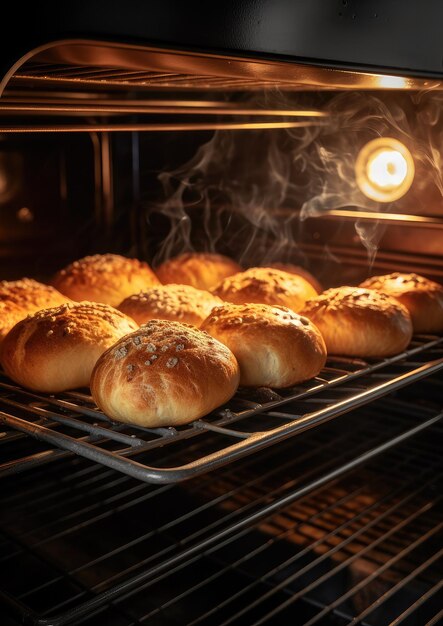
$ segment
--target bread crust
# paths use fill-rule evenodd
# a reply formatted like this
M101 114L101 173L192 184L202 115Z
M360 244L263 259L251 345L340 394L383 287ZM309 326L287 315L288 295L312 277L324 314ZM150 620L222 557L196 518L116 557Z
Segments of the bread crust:
M161 319L186 323L200 326L201 322L206 318L214 307L223 303L221 299L207 291L195 288L189 285L182 285L171 284L156 286L127 298L118 306L119 310L133 318L139 324L143 324L152 319Z
M289 263L283 263L277 262L266 265L267 267L284 271L293 274L298 275L302 277L312 285L317 293L321 293L323 291L323 287L316 277L303 267Z
M285 306L296 312L300 310L307 299L315 297L317 293L310 283L300 276L276 269L259 267L246 270L222 281L212 292L223 300L236 304L244 304L253 303Z
M413 327L415 333L434 333L441 334L443 330L443 286L422 276L415 274L392 273L387 275L375 276L363 281L360 286L369 289L373 289L394 297L407 308L411 316Z
M136 330L138 326L135 321L108 305L89 302L63 304L59 307L41 310L21 321L6 335L0 350L0 361L6 373L11 379L25 387L38 391L52 393L88 386L91 372L95 363L101 354L123 336Z
M407 309L395 299L385 294L362 288L344 286L327 290L317 297L306 302L301 314L307 317L317 326L324 338L329 354L352 356L367 358L371 357L380 358L394 355L406 349L412 337L412 322Z
M212 253L185 253L167 260L156 269L156 274L162 284L186 284L200 289L209 290L225 278L243 270L235 261L223 255Z
M104 353L97 362L91 377L91 391L96 404L113 420L154 428L185 424L205 415L229 400L236 391L239 381L239 367L234 355L227 347L193 326L166 320L152 320L118 342Z
M57 306L70 301L68 297L62 294L53 287L28 278L24 278L16 281L0 281L0 343L12 327L21 320L33 313L41 309Z
M129 258L114 254L97 255L87 256L72 263L58 272L53 279L53 286L74 301L90 301L104 303L114 306L118 305L125 297L159 283L159 281L147 263L133 258Z
M226 303L214 309L203 323L202 328L231 349L238 361L241 373L240 384L247 386L262 386L278 388L288 387L316 376L324 366L326 361L326 346L318 329L305 317L300 316L286 307L257 304L238 305Z

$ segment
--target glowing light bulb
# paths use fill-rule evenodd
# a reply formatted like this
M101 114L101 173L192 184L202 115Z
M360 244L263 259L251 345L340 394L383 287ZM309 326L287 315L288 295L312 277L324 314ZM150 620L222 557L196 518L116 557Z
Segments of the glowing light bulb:
M393 138L381 138L371 141L365 145L358 155L355 168L357 184L362 192L369 198L381 202L390 202L403 196L409 189L412 183L415 171L413 159L411 154L404 144Z
M401 153L395 150L383 150L368 161L367 168L367 177L373 184L383 189L390 189L395 188L402 184L407 175L408 166L406 160Z

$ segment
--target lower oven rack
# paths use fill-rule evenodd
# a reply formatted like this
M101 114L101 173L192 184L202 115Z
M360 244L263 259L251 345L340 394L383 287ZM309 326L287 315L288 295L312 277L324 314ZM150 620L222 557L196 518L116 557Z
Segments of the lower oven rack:
M277 466L271 449L194 481L181 485L149 485L73 456L55 476L51 467L39 466L34 477L29 472L5 479L3 491L6 509L0 518L0 583L4 605L24 623L52 626L81 623L87 626L177 626L251 626L295 623L306 626L325 624L419 626L439 624L439 595L443 575L443 552L437 538L442 531L441 458L442 413L433 408L390 396L344 416L342 425L335 420L297 440L297 454L291 441L282 442ZM22 565L37 559L41 576L26 580ZM425 393L432 396L430 379L422 383ZM351 424L358 419L358 432ZM329 616L340 621L325 621Z
M370 363L357 359L330 357L324 369L314 380L293 389L276 391L268 389L242 390L225 406L212 414L185 427L149 429L114 423L98 410L89 394L77 392L64 393L56 397L31 392L12 384L4 376L0 383L0 422L12 429L55 447L57 450L45 450L8 461L0 466L0 475L19 471L74 453L143 481L163 484L180 482L225 465L308 430L415 382L443 369L443 337L415 336L408 349L399 355ZM171 466L165 466L171 447L183 450L180 461ZM17 434L5 432L0 445L4 445ZM197 443L191 446L196 437Z

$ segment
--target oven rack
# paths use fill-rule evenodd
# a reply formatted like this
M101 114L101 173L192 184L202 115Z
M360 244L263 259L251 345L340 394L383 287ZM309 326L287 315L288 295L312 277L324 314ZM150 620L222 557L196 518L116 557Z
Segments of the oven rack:
M180 623L195 626L256 624L257 608L262 616L271 609L277 620L269 623L323 624L324 616L336 617L348 624L374 624L372 614L386 610L392 597L412 581L411 593L395 603L396 624L409 624L408 617L415 616L417 625L426 623L421 610L431 616L441 608L433 602L441 586L441 549L431 550L441 528L441 453L442 415L430 378L422 384L432 402L427 407L397 398L385 398L344 417L344 423L331 422L322 429L312 430L295 446L288 440L281 446L277 464L272 449L185 485L148 485L96 465L86 465L83 459L73 457L56 472L47 467L2 481L4 509L0 519L0 603L18 622L40 626L62 626L69 624L145 626ZM359 574L351 588L336 578L353 572ZM327 598L317 592L328 583ZM350 594L360 602L349 604ZM420 590L418 603L413 591ZM358 418L359 429L352 427Z
M153 483L178 483L230 463L313 428L435 373L443 368L443 337L414 336L407 351L395 356L370 363L357 359L330 357L320 375L304 384L287 390L242 389L224 406L205 417L183 427L150 429L112 422L97 408L88 394L81 392L67 392L56 397L31 392L12 384L4 375L0 380L0 422L11 429L0 438L0 446L24 434L50 445L52 449L45 449L7 461L0 466L0 475L22 471L73 453L143 481ZM165 466L171 446L176 453L174 466Z

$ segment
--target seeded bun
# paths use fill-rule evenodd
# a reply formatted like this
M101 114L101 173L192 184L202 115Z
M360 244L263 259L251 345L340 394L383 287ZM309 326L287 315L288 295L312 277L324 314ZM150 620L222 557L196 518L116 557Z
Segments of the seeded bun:
M76 301L91 301L105 303L116 307L125 297L160 283L147 263L113 254L86 256L72 263L57 273L52 284L62 293Z
M212 253L186 253L170 259L162 264L156 270L156 274L162 284L183 284L190 285L196 288L207 290L218 284L221 280L238 272L242 269L236 262L225 256Z
M104 353L95 366L91 379L91 393L97 405L112 419L147 427L175 426L188 423L205 415L231 398L237 388L239 380L239 368L235 357L227 347L193 326L171 321L153 320L120 341Z
M131 317L139 324L143 324L152 319L159 319L177 321L198 326L209 314L214 307L222 304L222 300L208 291L200 290L188 285L177 285L171 284L157 286L128 297L119 305L118 309Z
M298 275L302 277L308 282L312 285L316 292L319 293L323 291L323 288L319 281L307 270L300 266L289 263L283 263L275 262L277 263L272 263L265 266L273 269L277 269L293 274Z
M443 286L422 276L413 273L411 274L391 273L393 274L372 277L364 281L360 286L368 289L372 289L394 297L407 308L410 314L415 333L443 333Z
M0 350L0 361L7 375L13 380L23 386L36 391L53 393L88 386L93 366L101 354L110 346L123 336L134 331L138 326L132 319L108 305L88 302L68 304L40 311L19 322L6 336Z
M33 313L41 309L60 305L66 302L70 302L70 299L56 290L55 288L28 278L15 281L0 281L0 343L14 325L28 315Z
M299 311L307 299L315 297L317 293L310 283L300 276L276 269L264 268L252 268L228 278L221 282L212 292L223 300L236 304L256 303L286 306L294 311Z
M308 301L300 313L309 318L318 328L323 336L329 354L363 357L375 357L380 358L394 355L406 349L412 337L412 322L407 309L395 299L382 293L366 289L346 286L327 290L317 297Z
M316 376L325 365L326 357L326 349L324 341L319 331L308 319L297 314L285 307L256 304L237 305L226 303L214 309L200 327L229 347L236 357L240 367L240 384L247 386L264 386L278 388L288 387Z

